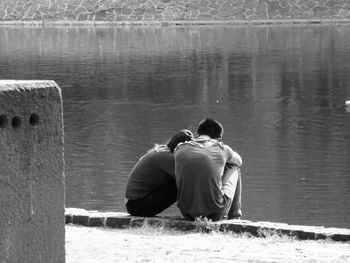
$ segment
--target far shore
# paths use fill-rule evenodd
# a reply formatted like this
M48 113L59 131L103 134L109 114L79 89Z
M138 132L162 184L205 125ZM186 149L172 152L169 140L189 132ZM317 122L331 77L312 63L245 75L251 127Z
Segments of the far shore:
M253 25L302 25L341 24L350 24L350 19L269 19L267 20L187 20L165 21L96 21L91 21L61 20L57 21L51 20L36 20L32 21L28 20L14 20L0 21L0 26L22 26L26 27L37 26L98 26L102 27L109 26L120 26L124 27L131 26L211 26L215 25L222 26L231 26L235 25L238 26L242 25L246 26Z

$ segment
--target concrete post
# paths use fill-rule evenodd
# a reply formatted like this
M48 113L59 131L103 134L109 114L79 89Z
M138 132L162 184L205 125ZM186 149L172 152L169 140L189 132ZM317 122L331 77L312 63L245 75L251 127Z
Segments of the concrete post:
M0 80L0 263L17 262L39 263L58 262L65 262L64 177L63 140L63 119L61 91L54 81L22 81Z

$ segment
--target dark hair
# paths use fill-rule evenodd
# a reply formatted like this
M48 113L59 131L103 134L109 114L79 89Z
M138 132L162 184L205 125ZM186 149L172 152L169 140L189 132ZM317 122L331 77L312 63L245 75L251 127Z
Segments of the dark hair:
M211 118L206 118L206 119L200 122L198 127L197 130L197 134L200 135L206 135L213 139L220 139L223 135L223 127L220 122L217 121Z
M167 145L171 152L174 152L174 150L177 146L179 143L192 140L193 139L193 135L191 131L189 130L181 130L176 133L176 134L172 136L167 144Z

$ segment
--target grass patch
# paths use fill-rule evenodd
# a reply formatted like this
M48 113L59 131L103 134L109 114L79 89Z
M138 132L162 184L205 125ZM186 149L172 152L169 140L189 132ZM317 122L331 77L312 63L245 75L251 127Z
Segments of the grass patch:
M131 227L127 227L126 230L133 232L131 233L146 235L156 235L154 236L161 235L176 235L183 234L183 231L182 231L168 227L165 222L161 221L158 221L144 220L143 224L140 226Z
M217 224L214 224L212 220L207 218L208 217L203 217L199 216L201 217L196 217L194 222L195 226L195 230L193 231L204 233L219 232L219 229Z
M179 235L198 234L213 236L221 236L225 238L230 238L253 239L262 238L271 243L278 242L289 242L298 240L297 237L284 234L277 230L274 230L262 228L258 230L258 234L254 235L248 232L238 233L231 231L219 231L218 225L214 223L210 220L206 218L195 218L197 219L193 222L196 227L189 231L184 231L170 227L163 221L159 221L145 220L141 226L133 227L129 227L124 230L134 234L140 235L155 236Z

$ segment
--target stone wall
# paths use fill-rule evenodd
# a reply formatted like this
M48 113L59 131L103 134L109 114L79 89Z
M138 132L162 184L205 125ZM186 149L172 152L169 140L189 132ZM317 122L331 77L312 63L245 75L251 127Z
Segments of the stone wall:
M325 19L338 20L346 20L350 19L350 0L34 0L30 1L26 0L0 0L0 21L97 21L146 23L158 21L159 22L165 21L192 22L205 21L266 20L321 20Z
M145 225L150 225L186 231L198 230L202 232L209 232L213 231L229 233L248 233L255 236L265 237L265 234L277 234L304 239L316 240L323 239L331 239L335 241L350 241L350 229L334 228L326 228L318 226L294 225L290 225L282 223L266 222L254 222L247 220L229 220L213 222L203 221L192 222L177 218L155 217L146 218L142 217L133 217L126 213L89 211L82 209L70 208L66 208L66 224L74 224L92 227L103 227L116 228L141 227Z
M65 262L65 257L64 183L63 140L63 122L61 92L54 81L14 81L0 80L0 262Z

